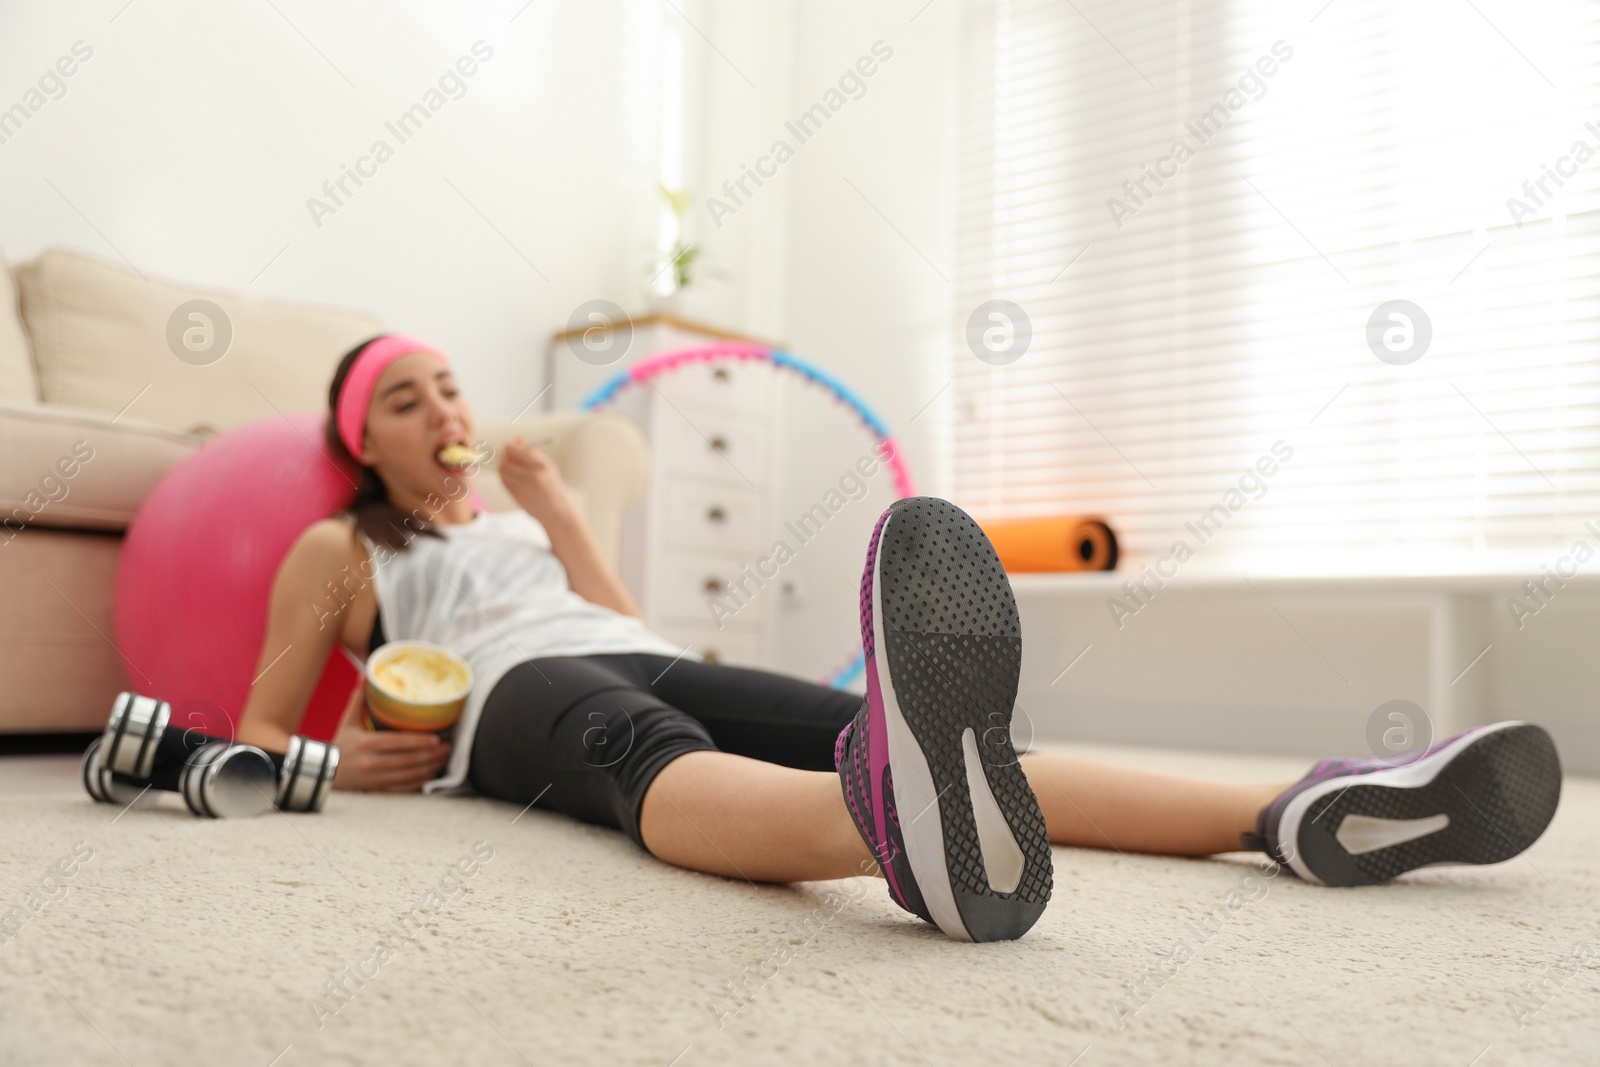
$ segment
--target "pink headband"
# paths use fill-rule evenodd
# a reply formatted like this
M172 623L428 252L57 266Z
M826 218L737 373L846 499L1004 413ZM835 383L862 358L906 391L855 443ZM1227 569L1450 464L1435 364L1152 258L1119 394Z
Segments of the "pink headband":
M376 383L385 369L399 357L418 351L434 354L449 363L449 358L432 346L404 335L386 335L368 344L354 360L343 385L337 407L337 427L340 438L353 457L360 463L365 424Z

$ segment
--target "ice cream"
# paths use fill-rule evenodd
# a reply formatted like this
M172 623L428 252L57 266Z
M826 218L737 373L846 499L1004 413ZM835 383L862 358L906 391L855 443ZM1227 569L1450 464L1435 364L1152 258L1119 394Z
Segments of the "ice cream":
M396 641L381 646L368 658L365 670L366 710L363 718L369 729L436 732L447 737L464 708L475 679L468 662L446 648L423 641Z
M455 442L446 446L437 453L438 460L447 466L458 468L468 466L477 459L477 452L466 444Z
M465 665L448 654L421 647L412 646L401 649L377 663L372 672L374 681L391 695L412 704L427 705L443 703L456 699L470 686L470 676Z

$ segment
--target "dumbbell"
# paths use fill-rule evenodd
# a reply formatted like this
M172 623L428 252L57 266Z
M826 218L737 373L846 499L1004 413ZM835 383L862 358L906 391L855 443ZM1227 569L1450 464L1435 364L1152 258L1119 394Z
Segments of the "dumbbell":
M194 814L211 817L247 817L260 814L275 805L282 811L313 812L322 810L338 765L338 747L296 735L283 755L190 730L169 730L171 707L166 702L129 692L119 694L104 732L84 753L82 773L86 790L96 801L126 804L145 787L179 793Z
M236 754L220 761L221 750L207 751L201 761L199 752L219 740L197 732L169 730L171 707L166 702L127 692L119 693L103 734L88 747L82 760L82 775L86 790L97 801L125 804L142 795L153 803L152 789L179 792L195 814L232 817L259 815L270 806L271 783L274 772L270 759L258 748L240 745Z
M156 794L149 792L148 787L132 784L133 780L121 775L114 775L99 756L103 737L95 737L83 755L81 765L82 780L86 790L95 801L123 806L150 807L158 798Z
M96 738L84 753L81 770L85 787L93 799L104 803L150 805L157 795L154 790L179 792L190 810L198 816L236 818L260 815L272 806L276 787L274 764L268 753L254 746L234 744L199 735L190 736L205 742L180 764L163 761L158 753L150 777L145 780L114 770L104 762L104 737Z
M169 730L171 708L166 702L124 691L118 697L103 735L84 756L85 787L95 799L111 802L143 787L178 792L194 814L215 817L245 817L262 813L274 804L284 811L311 812L322 810L338 763L338 747L299 736L291 738L288 753L279 754L191 730Z

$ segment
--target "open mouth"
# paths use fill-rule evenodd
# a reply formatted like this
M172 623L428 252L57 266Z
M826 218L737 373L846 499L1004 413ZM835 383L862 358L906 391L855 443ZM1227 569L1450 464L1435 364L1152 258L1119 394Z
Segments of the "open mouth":
M477 460L478 456L476 451L468 445L459 441L455 441L441 448L435 455L436 460L443 466L452 470L457 470L467 467Z

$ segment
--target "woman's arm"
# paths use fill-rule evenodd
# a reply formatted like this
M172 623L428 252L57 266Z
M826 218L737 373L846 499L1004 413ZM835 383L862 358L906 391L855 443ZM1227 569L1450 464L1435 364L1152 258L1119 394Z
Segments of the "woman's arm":
M562 563L567 572L571 588L589 601L609 608L621 614L642 617L641 612L617 574L605 559L590 529L580 514L574 510L570 517L555 520L555 525L543 523L552 543L552 551Z
M351 562L352 551L349 525L331 518L311 525L295 542L279 568L270 595L266 633L254 672L254 680L236 732L237 740L282 753L297 730L314 688L342 629L346 613L328 614L318 612L318 594L329 580L339 589L340 569Z
M552 552L566 568L570 587L585 599L626 615L641 617L641 612L617 574L604 557L592 533L572 499L553 461L519 437L505 447L499 468L502 481L515 500L544 527L550 539Z
M331 614L321 607L326 587L343 588L342 580L352 573L362 574L365 552L347 523L332 518L314 524L297 539L278 570L270 597L266 635L255 670L255 679L235 734L239 741L282 753L295 733L335 643L339 642L348 616L348 607ZM334 784L339 789L414 791L436 775L448 757L450 747L436 735L365 731L358 723L364 701L364 686L354 689L335 741L341 752ZM358 597L374 595L369 585L356 592Z

